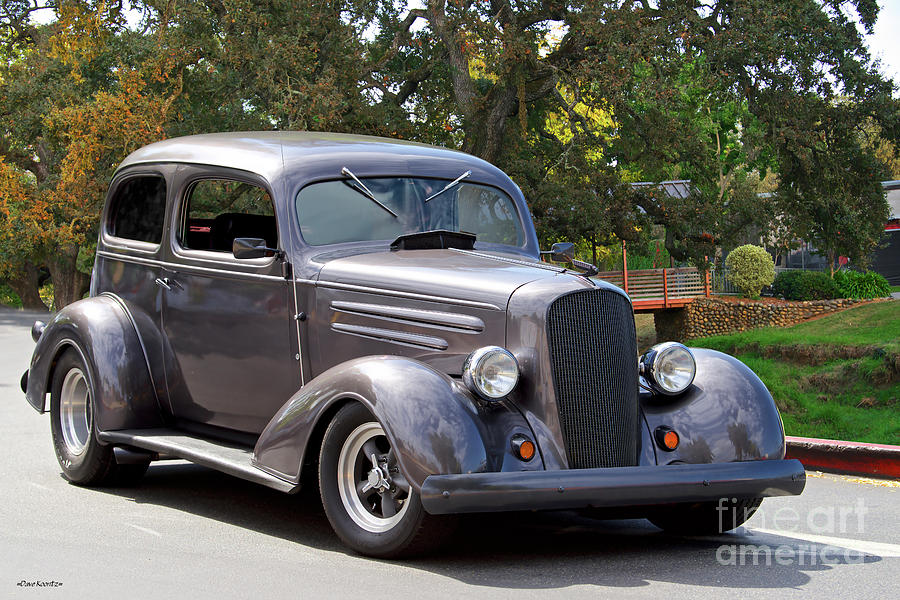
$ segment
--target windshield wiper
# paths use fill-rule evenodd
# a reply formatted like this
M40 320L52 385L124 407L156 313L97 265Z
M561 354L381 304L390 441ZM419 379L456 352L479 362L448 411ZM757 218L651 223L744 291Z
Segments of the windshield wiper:
M387 206L377 199L373 193L345 166L341 169L341 174L350 177L360 187L357 187L352 185L348 186L357 191L377 204L386 211L396 218L398 218L397 214Z
M460 182L471 175L471 170L465 172L457 178L448 184L443 188L437 192L426 198L424 201L426 203L432 199L452 188L456 186Z

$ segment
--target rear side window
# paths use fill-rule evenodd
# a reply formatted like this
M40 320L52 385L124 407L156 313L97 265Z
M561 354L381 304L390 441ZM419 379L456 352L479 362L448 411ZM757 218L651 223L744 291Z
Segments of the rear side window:
M189 249L232 253L233 239L238 238L264 238L268 247L277 248L277 227L272 199L266 190L258 185L232 180L209 179L196 182L190 187L185 206L179 238L182 247Z
M119 186L112 201L112 209L108 229L110 235L129 240L159 244L161 239L166 205L166 180L160 176L140 176L129 179Z

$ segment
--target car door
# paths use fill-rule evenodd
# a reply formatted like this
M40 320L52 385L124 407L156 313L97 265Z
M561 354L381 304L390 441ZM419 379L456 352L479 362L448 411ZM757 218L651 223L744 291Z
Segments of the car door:
M161 346L161 293L153 281L162 275L162 264L159 260L163 251L168 192L167 179L174 175L174 165L155 165L151 167L138 167L126 170L118 175L111 184L104 214L91 282L91 296L103 293L113 294L123 302L142 341L156 396L165 412L168 405Z
M179 192L171 233L171 258L158 285L164 288L162 314L167 357L166 376L174 416L185 425L200 423L242 432L259 433L285 401L300 387L300 380L290 282L284 277L282 259L274 256L237 260L232 253L232 242L236 237L265 239L269 248L281 247L272 196L265 181L242 172L185 167L179 173Z

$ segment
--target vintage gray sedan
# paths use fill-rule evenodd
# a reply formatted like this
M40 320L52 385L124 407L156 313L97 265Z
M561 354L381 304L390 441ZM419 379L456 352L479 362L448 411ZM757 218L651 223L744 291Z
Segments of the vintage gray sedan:
M664 528L699 534L732 529L750 517L764 496L800 494L806 479L801 463L786 459L782 421L768 390L746 366L728 355L666 342L638 357L632 306L625 292L590 277L592 266L571 260L570 246L558 245L550 257L564 266L543 262L525 200L516 185L495 166L460 152L392 140L349 135L269 132L202 135L168 140L139 149L124 161L111 182L102 218L90 296L32 328L37 347L22 386L32 407L51 414L54 447L65 478L78 485L111 485L139 480L153 460L181 458L289 493L317 482L328 519L341 540L360 553L385 557L407 555L437 543L454 513L532 509L609 508L645 516Z

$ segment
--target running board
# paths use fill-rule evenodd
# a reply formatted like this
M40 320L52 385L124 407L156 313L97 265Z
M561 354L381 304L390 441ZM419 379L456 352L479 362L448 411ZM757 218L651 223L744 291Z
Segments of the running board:
M100 432L99 436L102 441L113 444L122 444L162 454L173 456L287 493L293 493L299 490L299 485L273 476L251 465L252 449L190 435L180 430L159 428L153 429L106 431Z

